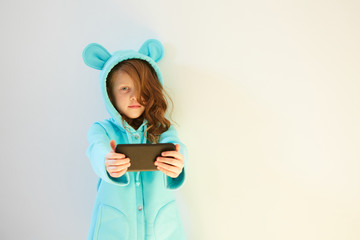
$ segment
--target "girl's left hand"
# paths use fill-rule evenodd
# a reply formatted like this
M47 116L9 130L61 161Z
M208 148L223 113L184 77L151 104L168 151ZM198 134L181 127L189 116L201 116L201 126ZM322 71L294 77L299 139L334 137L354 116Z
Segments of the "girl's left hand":
M168 176L174 178L178 177L180 173L181 173L184 166L184 159L183 155L179 152L180 148L180 144L175 144L176 150L174 151L166 151L161 153L162 157L157 157L156 161L154 163L157 167L157 168Z

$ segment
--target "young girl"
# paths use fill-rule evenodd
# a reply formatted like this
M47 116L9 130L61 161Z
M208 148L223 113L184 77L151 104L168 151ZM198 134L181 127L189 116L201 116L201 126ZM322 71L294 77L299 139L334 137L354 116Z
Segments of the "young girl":
M89 44L84 50L82 55L85 64L100 71L100 80L102 95L111 118L95 122L88 131L89 146L86 153L90 160L93 168L99 179L97 186L97 195L92 214L88 239L110 240L121 239L138 240L151 239L185 239L184 232L173 191L184 184L187 161L187 150L185 145L179 140L176 129L164 116L167 109L167 105L164 94L162 75L156 63L163 57L163 45L155 39L148 39L138 51L130 50L120 50L111 54L101 45L94 43ZM127 172L132 160L121 153L115 153L115 144L127 144L129 143L145 144L162 143L173 143L176 147L176 151L165 151L154 163L159 171Z

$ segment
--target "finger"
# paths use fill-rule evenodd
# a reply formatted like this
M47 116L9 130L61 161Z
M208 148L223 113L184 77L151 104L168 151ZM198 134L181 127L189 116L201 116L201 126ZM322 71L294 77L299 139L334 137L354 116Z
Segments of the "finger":
M116 143L115 140L111 140L110 142L111 152L115 152Z
M184 165L182 160L180 159L171 158L157 157L157 161L154 163L160 163L158 162L164 163L182 168L183 166Z
M168 176L173 177L171 178L175 178L180 174L177 174L173 172L158 166L157 169L161 171Z
M129 163L124 165L118 166L109 166L106 168L108 172L114 173L122 171L125 169L128 169L126 168L130 167L131 163Z
M167 157L171 157L179 159L184 160L184 158L182 154L176 151L164 151L166 152L162 152L161 155L162 156Z
M110 153L107 153L105 157L108 159L124 159L126 156L124 154L120 153L108 152Z
M128 158L124 158L126 159L117 160L113 160L109 159L105 161L105 166L118 166L126 164L130 162L130 159Z
M113 177L117 178L125 174L127 170L128 169L125 169L119 172L113 173L109 173L111 177Z
M180 168L176 166L174 166L164 163L159 162L158 161L157 166L163 168L167 170L175 173L179 172Z

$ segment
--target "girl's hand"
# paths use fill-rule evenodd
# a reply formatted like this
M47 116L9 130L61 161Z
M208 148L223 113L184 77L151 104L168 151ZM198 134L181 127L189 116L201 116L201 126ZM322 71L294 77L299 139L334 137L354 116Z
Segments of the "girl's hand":
M110 141L111 150L105 157L105 163L106 169L110 176L116 178L118 178L125 174L128 168L131 164L130 163L130 159L128 158L124 158L126 157L124 154L115 152L116 142L113 140Z
M178 177L180 173L181 173L184 166L184 159L183 155L179 152L180 148L180 144L175 144L176 150L174 151L166 151L161 153L162 157L157 157L157 161L154 162L158 169L164 173L168 176L174 178Z

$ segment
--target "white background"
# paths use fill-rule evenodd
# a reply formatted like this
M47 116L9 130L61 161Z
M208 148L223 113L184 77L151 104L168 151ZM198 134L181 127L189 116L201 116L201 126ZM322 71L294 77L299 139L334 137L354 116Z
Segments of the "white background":
M95 200L97 178L85 154L87 147L87 131L92 123L109 117L100 92L99 71L85 66L81 54L88 43L97 42L111 52L122 49L138 50L143 42L150 38L157 38L164 44L165 54L159 65L164 77L165 88L174 100L174 119L182 141L187 145L189 153L189 168L185 185L176 194L188 239L301 240L360 240L360 150L359 145L360 125L360 46L360 5L358 1L342 0L204 1L139 1L66 1L4 1L0 2L1 50L1 123L0 127L1 155L0 176L1 186L0 229L1 239L86 239L93 205Z

